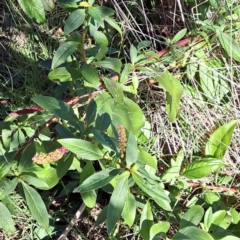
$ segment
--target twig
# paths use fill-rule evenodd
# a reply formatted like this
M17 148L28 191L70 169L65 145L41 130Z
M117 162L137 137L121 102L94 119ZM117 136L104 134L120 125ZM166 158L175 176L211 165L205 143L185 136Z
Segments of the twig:
M200 183L196 183L188 182L187 184L192 187L201 187L205 189L218 191L219 192L228 192L235 193L239 193L239 190L235 188L221 187L211 186L209 185L203 186L202 187Z
M67 236L69 232L76 223L78 219L79 219L86 207L86 206L83 202L80 207L77 211L72 219L66 228L63 232L58 239L59 240L66 240Z

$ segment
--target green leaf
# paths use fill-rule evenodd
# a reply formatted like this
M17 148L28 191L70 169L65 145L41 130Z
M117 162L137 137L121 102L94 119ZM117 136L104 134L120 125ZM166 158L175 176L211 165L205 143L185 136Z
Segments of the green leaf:
M96 55L95 56L95 57L97 61L101 61L105 56L108 51L108 47L104 46L105 45L101 45L100 44L99 49Z
M142 178L142 177L135 173L132 174L133 179L140 189L145 193L151 197L152 197L152 200L156 202L159 206L168 211L171 211L170 200L166 193L165 193L163 189L160 193L159 188L153 189L149 188L146 184Z
M117 150L116 146L114 142L109 136L102 132L98 130L93 130L92 133L93 133L95 138L102 144L105 146L106 146L112 150L116 152L117 152Z
M136 46L131 45L130 50L130 56L132 65L134 65L136 63L137 59L137 57L138 53L136 48L134 47Z
M121 169L114 169L110 168L112 169L107 169L96 173L92 175L83 182L80 186L76 188L75 192L78 191L81 193L86 192L87 192L98 189L106 185L107 184L116 176L123 170Z
M233 132L238 122L238 120L235 120L223 125L217 129L217 130L212 133L208 141L207 142L205 150L205 155L208 155L213 156L217 158L223 158L224 155L231 142Z
M96 227L98 226L107 220L107 217L108 205L104 207L98 216L96 221L94 225Z
M193 226L189 226L189 227L184 228L179 231L173 236L172 240L181 240L185 239L190 240L214 240L208 233L203 230Z
M87 207L92 208L94 207L96 203L97 195L95 191L93 189L92 191L86 192L82 192L81 195L83 201ZM87 162L87 163L84 167L80 175L80 185L89 177L93 175L95 172L95 170L92 164L92 162Z
M110 125L111 123L111 119L109 114L108 113L104 113L100 115L98 113L95 123L95 129L97 129L101 131L105 131Z
M100 82L98 76L98 72L96 68L95 68L90 64L82 64L80 68L81 74L83 76L84 80L85 80L89 83L95 88L99 87L101 83Z
M45 15L44 8L43 4L41 0L18 0L19 5L20 5L23 10L28 16L34 20L39 23L43 23L45 20Z
M85 122L87 126L90 126L93 122L94 124L95 117L96 119L97 109L97 105L94 99L92 99L87 107L86 114Z
M225 164L222 160L214 158L207 158L188 164L187 166L183 171L182 175L190 179L195 179L202 178L207 176L213 172L214 172L225 166Z
M72 152L76 154L77 156L87 160L97 160L103 158L103 154L101 150L95 145L87 141L79 139L71 138L67 138L69 139L62 139L58 140L59 143L67 149Z
M116 58L105 58L104 60L96 62L95 64L101 67L108 69L110 69L118 73L120 73L122 65L121 60L120 60Z
M153 220L153 216L150 203L148 202L147 202L144 207L141 214L140 223L140 230L141 236L142 236L144 240L149 240L150 236L150 230L152 226Z
M152 157L149 153L145 151L141 148L140 147L139 153L138 160L147 165L155 169L157 169L157 163L156 159Z
M240 214L235 210L237 209L231 208L230 207L230 211L232 218L232 220L234 224L238 224L238 223L240 220Z
M1 200L5 197L10 195L8 194L11 194L15 189L18 183L18 179L16 178L14 178L10 181L6 182L4 190L0 193L0 200Z
M123 103L124 99L124 95L123 90L120 84L117 82L108 78L104 77L103 80L108 91L114 98L117 101L115 102Z
M75 80L80 78L81 74L80 70L78 68L64 67L58 67L60 68L53 69L48 75L49 80L59 80L61 82L65 82Z
M16 231L14 225L13 218L12 220L11 214L6 206L1 202L0 203L0 228L4 229L5 230L10 233L14 233Z
M127 195L128 193L128 179L130 175L130 171L126 171L120 175L119 178L121 179L116 186L113 192L108 205L107 218L107 231L109 235L112 231L115 225L119 219L122 213Z
M167 103L166 109L169 116L169 118L171 122L175 122L178 115L179 115L180 109L180 102L183 91L183 88L179 80L175 79L173 75L170 72L166 71L160 76L154 76L160 85L167 91L166 95L166 99Z
M74 121L72 122L78 121L78 119L73 110L69 105L64 102L52 97L44 96L39 96L32 98L32 102L33 101L41 107L46 110L50 113L55 115L61 118L70 121Z
M129 192L128 192L125 203L122 213L122 217L123 217L125 223L130 227L132 226L135 220L136 214L136 201L134 196Z
M120 78L119 82L122 83L126 82L128 79L129 74L132 70L132 68L130 64L125 64L122 72L120 76Z
M52 62L52 66L51 67L52 69L56 68L65 62L65 61L77 48L79 44L79 42L69 41L64 43L57 49L57 50L54 55Z
M31 173L24 173L20 175L22 180L28 183L28 184L40 189L46 189L48 188L48 184L44 181L40 179L35 175L34 175Z
M126 153L126 159L127 167L129 168L135 163L136 163L138 157L138 153L137 142L133 133L130 131L127 144Z
M71 33L73 31L82 25L85 19L86 14L84 9L78 9L74 11L69 15L69 16L66 21L64 27L64 33L67 34Z
M93 37L95 41L95 43L99 45L108 46L108 39L105 34L99 31L95 31Z
M216 30L216 34L218 37L222 46L228 54L230 58L231 57L235 60L239 62L240 62L240 47L238 43L232 39L232 37L228 34L226 34L222 32L218 29Z
M28 185L22 181L22 185L24 192L24 193L28 207L32 215L37 221L40 225L46 229L49 225L49 219L47 210L45 205L41 197L38 192Z
M57 166L57 168L56 169L58 178L60 179L67 173L71 166L73 162L74 156L75 155L70 153L66 154L62 157L62 159L56 162Z
M160 236L165 235L169 229L170 227L170 223L168 222L161 222L154 224L150 229L150 234L149 239L152 240L158 240Z
M45 10L50 12L53 11L54 7L54 3L53 0L41 0L44 8Z
M199 205L194 205L196 206L192 206L184 215L180 222L180 224L179 229L181 229L190 226L197 226L200 222L204 214L204 209Z
M171 41L171 43L175 43L184 37L187 31L187 28L183 28L185 29L180 30L173 38Z
M3 155L0 155L0 180L9 172L12 166L12 164L11 164L14 159L16 152L9 152L11 153L7 153Z
M116 30L117 30L120 35L121 35L121 40L122 38L122 34L123 34L121 29L115 20L111 18L107 17L106 16L105 20L108 24Z
M212 211L212 207L209 207L207 211L205 212L204 219L204 226L207 231L208 231L211 225L212 221L212 213L213 215Z

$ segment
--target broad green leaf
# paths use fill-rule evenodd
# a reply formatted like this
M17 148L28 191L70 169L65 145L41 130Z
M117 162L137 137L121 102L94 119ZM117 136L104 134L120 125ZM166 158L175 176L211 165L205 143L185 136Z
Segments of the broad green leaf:
M134 173L132 175L133 179L140 189L145 193L151 197L152 197L153 201L155 201L159 206L168 211L171 211L170 200L169 198L164 191L160 192L159 189L152 189L147 186L145 182L138 174Z
M184 37L187 31L187 28L183 28L185 29L180 30L173 38L171 41L171 43L175 43Z
M77 0L57 0L58 4L63 8L68 11L73 11L73 10L78 8Z
M6 206L1 202L0 203L0 228L4 229L5 230L10 233L14 233L16 231L15 229L13 220L11 214Z
M65 61L77 48L79 44L79 42L69 41L64 43L57 49L57 50L54 55L52 62L52 66L51 67L52 69L56 68L65 62Z
M125 203L122 213L122 216L124 220L124 224L125 223L130 227L132 226L135 220L136 214L136 201L134 196L129 192L128 192Z
M142 236L144 240L149 240L150 236L150 230L152 226L153 220L153 216L150 203L149 200L145 205L142 211L140 221L140 230L141 236Z
M160 85L167 91L166 95L166 99L167 103L166 109L169 116L169 118L171 122L175 122L178 115L179 115L180 109L180 102L183 91L183 88L179 80L175 79L173 75L170 72L166 71L160 76L154 76Z
M35 175L35 176L31 173L24 173L20 175L22 180L28 183L28 184L33 186L39 189L46 189L48 188L48 184L44 181L40 179Z
M83 9L78 9L74 11L73 11L69 16L66 21L64 27L64 33L67 34L71 33L73 31L82 25L85 19L85 10Z
M28 185L22 181L21 181L24 192L25 198L29 209L32 215L37 221L40 225L46 229L49 225L49 218L47 210L45 205L41 197L38 192Z
M208 141L207 142L205 150L205 155L208 155L213 156L217 158L223 158L224 155L231 142L233 132L238 122L238 120L235 120L223 125L217 129L217 130L212 133Z
M113 140L106 134L98 130L94 130L91 132L95 135L94 136L100 143L114 151L117 152L117 149L115 144Z
M216 34L218 37L222 46L228 54L230 58L231 57L235 60L239 62L240 62L240 47L238 43L228 34L221 32L218 28L216 31Z
M170 181L178 177L179 175L179 171L180 173L181 168L177 166L173 166L175 167L171 167L164 172L161 176L161 179L166 181Z
M60 80L58 81L63 82L75 80L80 78L81 74L80 70L78 68L64 67L58 67L60 68L53 69L48 75L48 79L51 80Z
M173 236L172 240L184 240L182 239L191 240L215 240L211 237L212 236L203 230L193 226L189 226L189 227L184 228L179 231Z
M95 57L97 61L101 61L105 56L108 51L108 47L104 46L105 45L101 45L100 44L99 49L96 55L95 56Z
M57 166L56 169L58 178L60 179L67 173L71 166L73 162L74 156L74 154L68 153L69 154L65 154L60 160L56 162Z
M139 151L138 161L140 161L145 164L155 169L157 169L157 162L155 158L151 156L148 152L144 151L141 147Z
M12 164L11 164L14 159L16 152L9 152L11 153L7 153L3 155L0 155L0 180L9 172L12 166Z
M101 131L105 131L110 125L111 123L111 119L109 114L108 113L104 113L100 115L98 113L95 123L95 129L97 129Z
M240 215L237 211L236 209L232 208L231 207L230 211L232 218L232 220L234 224L238 224L238 223L240 220Z
M101 150L95 145L90 142L84 140L72 138L67 138L69 139L62 139L58 140L59 143L67 149L72 152L76 154L77 156L87 160L97 160L103 158L103 154Z
M33 101L41 107L46 110L50 113L55 115L63 119L70 121L78 121L78 119L73 110L69 105L62 101L52 97L44 96L39 96L32 98L32 102Z
M190 179L197 179L202 178L207 176L212 173L210 172L215 172L221 168L225 166L225 164L222 160L214 158L207 158L188 164L187 166L183 171L182 175Z
M27 166L31 165L33 156L35 155L36 151L34 143L32 143L26 148L25 149L22 155L21 156L20 160L18 164L18 169L19 173L22 173L27 167Z
M93 36L94 39L96 44L106 46L108 46L108 39L105 34L99 31L95 31L94 35Z
M138 53L136 48L134 47L136 46L131 45L130 50L130 56L132 65L134 65L136 63L137 59L137 55Z
M76 188L75 192L78 191L81 193L86 192L87 192L98 189L106 185L107 184L116 176L123 170L121 169L107 169L96 173L92 175L83 182L80 186Z
M129 168L135 163L136 163L138 157L138 153L137 142L135 137L133 133L130 131L127 143L126 154L126 159L127 167L129 167Z
M232 235L227 235L229 236L226 236L220 239L221 240L239 240L240 238Z
M96 119L97 109L97 105L94 99L92 99L87 107L86 114L85 122L87 126L90 126L93 122L94 124L95 117Z
M15 189L18 183L18 179L17 178L13 178L10 182L9 180L5 185L5 186L4 190L0 193L0 200L2 200L5 196L9 196L9 194L13 192Z
M103 80L108 91L118 103L123 103L124 101L124 95L123 90L120 84L117 82L108 78L105 78L104 76Z
M96 203L97 195L95 191L93 189L92 191L86 192L84 192L80 193L83 201L87 207L92 208L94 207ZM92 164L92 162L87 162L87 163L84 167L80 175L80 185L89 177L95 173L95 170Z
M98 76L98 72L96 68L95 68L90 64L82 64L80 68L81 74L83 76L84 80L85 80L89 83L94 87L96 88L100 86L100 84L101 84Z
M168 222L161 222L154 224L150 229L150 234L149 239L152 240L158 240L160 236L164 235L165 234L166 234L170 227L170 223Z
M107 220L107 217L108 205L104 207L98 216L96 221L94 225L96 227L98 226Z
M108 24L116 30L117 30L120 35L121 35L121 40L122 38L122 30L121 29L115 20L109 17L106 17L105 20Z
M44 8L45 10L50 12L53 11L54 7L54 3L53 0L41 0Z
M121 60L120 60L116 58L105 58L104 60L96 62L95 64L101 67L108 69L110 69L118 73L120 73L122 65Z
M208 231L211 225L212 221L212 216L213 212L212 211L212 207L209 207L207 211L205 212L204 219L204 226L207 231Z
M114 228L115 225L119 219L122 213L127 195L129 190L128 185L128 179L130 175L130 171L126 171L119 176L121 179L116 186L113 192L108 205L107 218L107 230L108 234L110 234Z
M20 5L23 10L28 16L34 20L39 23L43 23L45 20L45 15L44 8L43 4L41 0L18 0L19 5Z
M122 72L120 76L120 78L119 82L122 83L126 82L128 79L128 77L130 73L132 70L132 66L129 64L125 64Z
M193 226L197 226L200 222L203 217L204 213L204 211L203 207L199 205L194 205L196 206L192 206L184 215L180 222L179 230L180 229L182 229L186 227Z

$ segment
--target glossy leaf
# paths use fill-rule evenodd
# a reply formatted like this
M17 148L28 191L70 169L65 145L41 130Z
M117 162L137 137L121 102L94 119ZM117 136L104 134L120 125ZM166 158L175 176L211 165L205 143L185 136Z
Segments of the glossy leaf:
M50 113L55 115L63 119L70 121L78 121L78 119L73 110L69 105L64 102L52 97L44 96L39 96L32 98L32 102L33 101L41 107L46 110Z
M130 131L127 143L126 154L126 159L127 167L129 167L129 168L135 163L136 163L138 157L138 153L137 142L135 137L133 133Z
M148 187L144 181L138 174L134 173L132 175L133 179L138 186L141 190L152 198L159 206L168 211L171 211L170 200L166 193L163 192L165 191L160 192L159 189L153 189Z
M100 44L99 49L96 55L95 56L95 57L97 61L101 61L105 56L108 51L108 47L104 46L105 45L101 45Z
M86 192L87 192L98 189L106 185L107 184L116 176L123 170L121 169L107 169L96 173L92 175L83 182L80 186L76 188L75 192L78 191L81 193Z
M64 33L67 34L71 33L73 31L82 25L85 19L85 10L83 9L77 9L70 14L65 23L64 29Z
M57 166L56 169L58 178L60 179L67 173L71 166L73 162L74 156L74 154L68 153L69 154L65 154L60 160L56 162Z
M104 113L100 115L97 115L97 117L95 123L95 129L97 129L101 131L105 131L110 125L111 123L111 119L109 114L108 113Z
M169 229L170 227L170 223L168 222L161 222L154 224L150 229L150 234L149 239L152 240L158 240L160 236L165 235Z
M235 60L239 62L240 62L240 45L228 34L224 33L217 29L216 32L217 35L219 39L222 46L228 54L230 56L228 57L232 57Z
M11 164L14 159L16 153L14 152L9 152L11 153L7 153L4 155L0 155L0 180L9 172L12 166Z
M205 212L204 219L204 226L207 231L208 231L211 225L212 221L212 216L213 212L212 211L212 207L209 207L207 211Z
M117 152L117 149L115 144L113 140L106 134L98 130L94 130L92 131L94 135L94 136L100 143L114 151Z
M138 161L140 161L145 164L155 169L157 169L157 162L155 158L151 156L148 152L145 151L141 148L139 151Z
M150 202L147 202L144 207L141 214L140 223L140 230L141 236L142 236L144 240L149 240L150 236L150 230L152 226L153 220L153 216L151 208Z
M184 37L187 31L187 28L183 28L185 29L180 30L173 38L171 41L171 43L175 43Z
M123 217L125 223L130 227L132 226L135 220L136 214L136 201L134 196L129 192L128 192L125 203L122 213L122 217Z
M90 126L93 122L94 124L95 117L96 119L97 109L97 105L94 99L92 99L87 107L86 114L85 122L87 126Z
M121 39L123 34L121 29L117 23L114 19L109 17L105 17L105 21L112 27L116 30L117 30L121 37Z
M13 220L11 214L6 206L1 202L0 203L0 228L4 229L5 230L10 233L14 233L16 231L15 229Z
M171 122L175 122L178 115L179 115L180 109L180 102L183 91L183 88L179 80L175 79L173 75L170 72L166 71L160 76L157 76L156 79L161 86L167 91L166 98L167 104L166 109L169 116L169 118Z
M82 192L81 195L83 201L87 207L92 208L94 207L96 203L97 195L95 191L93 189L92 191L86 192ZM92 162L87 162L87 163L84 167L80 175L80 185L89 177L95 173L95 170L92 164Z
M76 154L77 156L87 160L97 160L102 158L103 157L103 153L102 152L97 146L93 144L88 141L83 140L79 139L71 138L67 138L69 139L62 139L58 140L59 143L67 149L72 152Z
M35 176L31 173L24 173L22 174L21 175L21 179L26 182L28 183L28 184L40 189L46 189L48 188L48 184L44 181L40 179L36 176Z
M74 80L80 78L81 74L80 70L76 68L66 67L58 67L60 68L53 69L48 75L49 80L59 80L61 82L65 82Z
M67 41L69 42L66 42L61 45L60 46L55 53L52 61L52 65L51 67L52 69L56 68L65 62L68 57L76 50L79 44L78 42L71 41Z
M38 23L43 23L45 20L45 15L44 8L43 4L41 0L18 0L19 5L20 5L23 10L27 15Z
M137 59L137 57L138 53L136 48L134 47L136 46L131 45L130 50L130 56L132 65L134 65L136 63Z
M121 61L119 59L115 58L105 58L104 60L96 62L95 64L101 67L108 69L110 69L118 73L120 73L122 65Z
M50 12L53 11L54 7L54 3L53 0L41 0L44 8L45 10Z
M104 207L98 216L96 221L94 225L96 227L98 226L107 220L107 217L108 205Z
M192 206L184 215L180 222L180 224L179 229L180 229L191 226L197 226L200 222L203 217L204 213L204 209L199 205L194 205L196 206Z
M172 240L181 240L185 239L190 240L196 240L196 236L197 236L197 240L215 240L211 237L212 236L203 230L193 226L189 226L189 227L184 228L177 232L172 238Z
M212 173L210 172L215 172L221 168L225 166L225 164L222 160L214 158L207 158L188 164L187 166L183 171L182 175L190 179L197 179L202 178L207 176Z
M18 179L17 178L13 178L11 181L6 182L4 190L0 193L0 200L1 200L5 197L10 195L8 194L10 194L14 191L17 186L18 182Z
M89 83L94 87L96 88L100 86L100 81L98 77L98 72L96 68L95 68L90 64L82 64L80 68L81 73L84 79L85 80Z
M205 155L208 155L213 156L217 158L223 158L224 155L231 142L233 132L238 122L238 120L234 120L220 127L215 131L212 133L208 141L207 142L205 150Z
M94 35L93 36L94 39L96 44L106 46L108 46L108 40L107 36L103 33L99 31L95 31Z
M110 234L114 228L122 213L127 195L129 190L128 187L128 177L130 176L130 172L128 171L126 171L120 175L119 178L121 179L116 186L113 192L108 205L107 220L107 230L108 234Z
M22 181L22 185L24 192L25 198L29 209L32 215L37 221L39 224L40 225L46 229L49 225L49 219L47 210L45 205L41 197L38 192L28 185Z

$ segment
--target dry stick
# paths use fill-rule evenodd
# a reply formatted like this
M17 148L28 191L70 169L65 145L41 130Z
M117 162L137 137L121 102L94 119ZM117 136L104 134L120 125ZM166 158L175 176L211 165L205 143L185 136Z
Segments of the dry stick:
M77 211L72 219L64 231L60 236L58 239L59 240L64 240L66 239L69 232L72 228L77 222L78 218L79 219L86 207L86 206L83 202L80 207Z
M207 185L205 186L201 186L201 184L200 183L196 183L188 182L187 184L192 187L200 187L206 189L219 191L235 193L239 193L239 190L235 188L221 187L211 186Z

